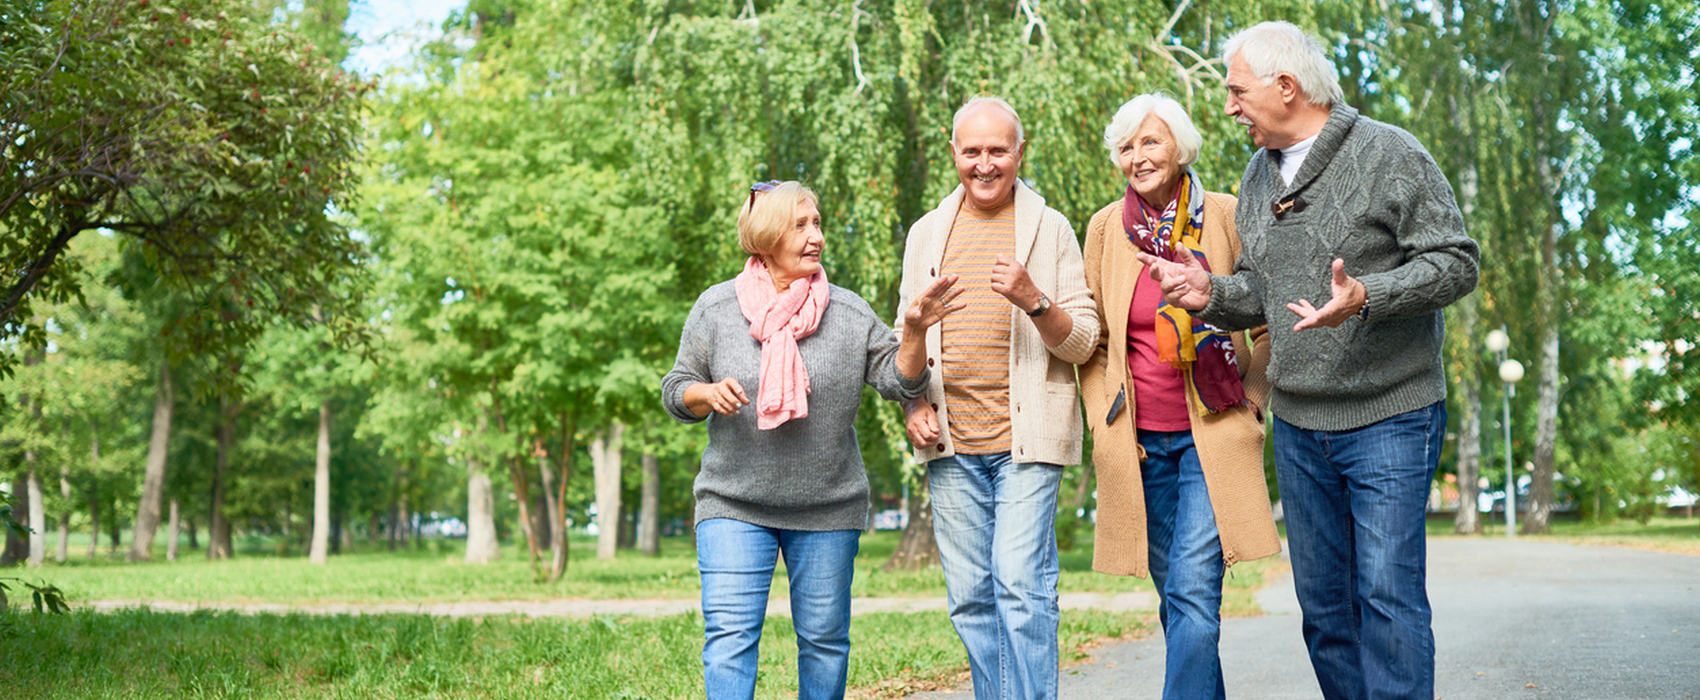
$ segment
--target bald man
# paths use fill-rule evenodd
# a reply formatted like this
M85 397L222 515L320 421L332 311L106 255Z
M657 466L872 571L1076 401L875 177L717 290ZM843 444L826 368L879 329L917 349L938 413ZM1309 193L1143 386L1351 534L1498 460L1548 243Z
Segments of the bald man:
M1078 241L1067 219L1017 179L1025 146L1020 118L1007 101L981 96L963 104L954 117L951 148L961 185L911 227L906 244L899 308L904 308L938 275L956 275L965 307L928 332L927 347L932 376L927 396L907 405L907 429L918 461L928 465L934 526L946 579L950 617L967 651L976 698L1050 699L1056 697L1059 562L1053 525L1063 466L1080 463L1083 433L1073 366L1090 358L1101 329L1086 280Z

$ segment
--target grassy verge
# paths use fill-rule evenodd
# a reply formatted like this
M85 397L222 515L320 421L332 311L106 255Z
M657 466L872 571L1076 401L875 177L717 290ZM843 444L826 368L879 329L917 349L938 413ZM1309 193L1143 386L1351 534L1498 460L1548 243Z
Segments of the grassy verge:
M566 579L552 584L535 583L523 548L506 546L503 559L487 565L463 565L457 546L399 551L360 551L334 556L326 566L312 566L302 558L247 551L228 561L208 562L200 552L186 551L177 562L126 563L113 558L73 556L68 562L21 574L50 582L65 591L72 604L98 600L146 600L232 604L267 602L284 604L405 602L412 603L503 600L674 598L691 599L700 596L694 551L688 538L666 538L659 557L645 557L629 551L608 562L588 557L589 542L577 542ZM885 572L879 570L897 544L898 533L878 532L863 537L852 594L861 597L943 597L943 575L937 568L916 572ZM1113 593L1152 590L1149 580L1108 576L1091 571L1090 541L1061 555L1060 591ZM1265 560L1235 566L1229 574L1225 606L1229 614L1256 614L1250 594L1263 587L1266 575L1278 564ZM782 564L776 573L773 596L789 595Z
M1536 540L1569 542L1579 544L1616 546L1700 556L1700 519L1661 516L1652 518L1646 524L1629 518L1605 523L1583 520L1553 519L1549 534L1534 536ZM1450 522L1431 520L1428 525L1429 536L1454 536ZM1483 536L1504 537L1504 523L1498 520L1488 523L1485 519Z
M0 664L0 687L27 688L39 700L66 698L475 698L662 699L703 697L700 676L701 621L693 614L659 618L602 618L590 620L532 620L507 617L447 619L415 615L345 616L186 614L129 611L112 614L76 613L64 616L0 615L0 647L8 649L6 664ZM965 659L944 613L860 615L852 626L852 696L887 699L925 688L956 684L965 670ZM1143 634L1148 624L1140 614L1064 612L1061 641L1066 663L1102 640ZM796 692L795 648L789 619L769 618L762 648L757 698L784 698Z

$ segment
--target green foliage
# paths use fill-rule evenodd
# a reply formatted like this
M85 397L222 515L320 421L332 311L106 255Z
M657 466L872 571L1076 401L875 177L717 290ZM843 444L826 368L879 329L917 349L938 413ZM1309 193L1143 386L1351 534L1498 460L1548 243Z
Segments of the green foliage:
M43 583L34 584L15 578L0 579L0 615L8 612L8 599L6 592L12 588L4 582L9 580L30 590L34 609L37 614L48 612L58 615L64 614L70 610L63 592L54 586Z
M43 320L31 310L35 302L57 303L82 296L74 265L59 263L72 238L93 228L119 232L159 274L161 288L181 290L195 303L163 329L175 357L241 346L264 329L271 316L298 317L314 305L337 306L357 300L344 279L362 255L360 246L326 214L327 208L348 209L352 202L361 106L368 87L329 65L295 34L256 24L221 0L184 0L169 6L119 0L90 3L38 0L0 9L0 135L6 166L0 173L0 266L23 272L9 281L0 305L1 333L39 347L45 341ZM0 371L9 371L14 359L0 356Z

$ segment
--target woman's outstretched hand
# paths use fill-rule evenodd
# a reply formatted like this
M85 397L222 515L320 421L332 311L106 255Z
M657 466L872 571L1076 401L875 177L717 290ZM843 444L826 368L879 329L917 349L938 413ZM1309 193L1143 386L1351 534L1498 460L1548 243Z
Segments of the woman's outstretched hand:
M966 303L955 303L956 298L962 293L962 289L954 286L958 279L957 275L945 275L936 279L915 298L904 317L905 333L922 333L951 313L966 308Z

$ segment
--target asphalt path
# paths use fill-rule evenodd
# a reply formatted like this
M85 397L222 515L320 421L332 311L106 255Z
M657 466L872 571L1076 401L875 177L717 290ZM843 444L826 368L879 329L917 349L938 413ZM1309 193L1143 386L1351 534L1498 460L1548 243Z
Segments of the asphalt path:
M1429 540L1429 587L1437 646L1436 696L1442 700L1591 700L1700 698L1700 557L1612 547L1484 538L1438 538ZM1266 700L1321 698L1302 640L1298 606L1289 575L1258 595L1266 616L1224 620L1221 648L1228 697ZM1089 662L1063 671L1059 685L1060 700L1159 699L1163 681L1164 649L1160 631L1146 639L1102 647ZM964 700L973 696L967 689L911 695L916 700Z

